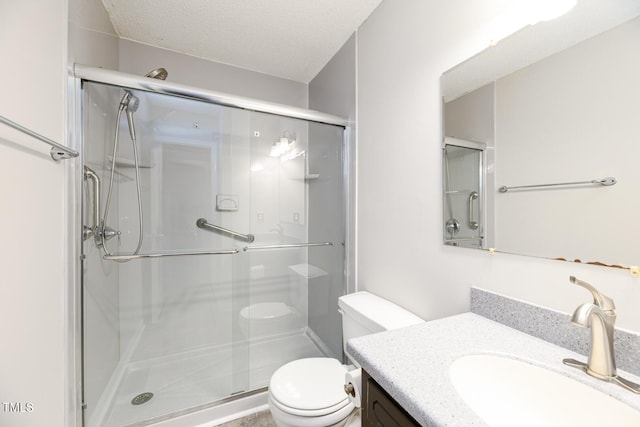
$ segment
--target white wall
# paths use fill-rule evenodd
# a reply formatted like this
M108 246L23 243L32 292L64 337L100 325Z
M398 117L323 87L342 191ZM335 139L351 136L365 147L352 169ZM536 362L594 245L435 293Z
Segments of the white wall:
M577 305L590 299L585 291L569 284L568 276L572 274L596 285L615 300L618 308L618 326L640 332L640 283L626 271L503 254L490 256L487 252L442 246L441 240L442 204L441 200L440 105L439 78L442 73L488 45L487 35L491 19L503 10L506 3L496 0L473 4L464 0L440 1L395 0L383 2L361 27L358 34L358 263L359 287L388 298L429 319L466 311L469 307L469 286L476 285L566 312L572 311Z
M0 194L2 199L0 213L0 234L2 238L0 253L2 276L0 280L0 323L2 327L0 359L0 402L21 403L24 410L28 401L32 404L32 412L8 412L0 403L0 425L13 427L68 426L65 404L67 397L67 363L65 359L68 313L67 296L67 271L65 219L69 207L65 185L65 169L69 161L55 162L49 157L48 146L0 124ZM25 0L20 2L0 1L0 23L3 35L0 40L2 95L0 99L0 114L58 142L66 143L66 88L67 2L63 0Z

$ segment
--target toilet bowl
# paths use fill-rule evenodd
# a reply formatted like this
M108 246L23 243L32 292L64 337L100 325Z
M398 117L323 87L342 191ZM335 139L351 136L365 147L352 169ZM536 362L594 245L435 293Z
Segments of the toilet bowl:
M271 378L269 387L268 404L275 423L279 427L348 427L361 424L351 422L350 414L354 411L355 405L344 392L344 385L347 368L336 359L323 357L301 359L290 362L277 369ZM425 322L420 318L392 303L367 292L356 292L339 298L339 311L343 318L343 347L347 356L351 359L346 351L346 341L355 337L417 324Z
M302 318L299 312L294 308L282 302L263 302L253 304L245 307L240 310L239 317L239 324L241 332L245 338L253 338L270 336L288 333L302 329Z

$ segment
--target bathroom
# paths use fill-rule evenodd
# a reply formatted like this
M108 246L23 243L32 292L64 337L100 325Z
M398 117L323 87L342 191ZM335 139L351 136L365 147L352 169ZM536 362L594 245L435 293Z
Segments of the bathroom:
M0 100L0 113L56 141L68 141L69 124L68 64L78 62L141 75L158 66L165 66L176 80L182 72L185 84L206 88L211 74L224 85L210 89L329 112L355 121L357 142L351 196L354 205L351 256L353 260L347 272L349 291L366 290L400 305L428 321L468 311L471 285L567 313L585 300L585 292L567 284L570 274L593 283L617 302L617 327L640 333L638 280L624 270L524 256L448 247L442 244L441 123L440 78L443 72L488 47L493 20L508 8L508 1L494 0L480 4L467 1L425 2L404 0L382 1L351 37L322 73L308 83L295 84L290 98L279 98L285 93L269 75L254 85L232 78L214 65L204 73L189 75L198 60L148 48L144 57L130 40L119 40L97 9L102 3L58 0L17 2L3 5L1 15L5 33L0 51L5 59L2 74L4 95ZM73 245L68 229L70 175L65 162L53 162L37 142L1 127L2 206L3 272L1 378L1 401L32 402L34 410L16 419L15 426L70 426L75 421L77 388L75 374L80 355L71 339L77 327L73 289L76 265L69 258Z

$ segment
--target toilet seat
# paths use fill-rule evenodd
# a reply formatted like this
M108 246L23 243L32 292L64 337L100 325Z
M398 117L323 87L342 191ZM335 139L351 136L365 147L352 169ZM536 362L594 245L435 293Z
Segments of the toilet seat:
M346 368L337 359L322 357L320 358L308 358L292 361L279 368L272 376L269 390L275 404L283 410L293 414L299 414L303 416L320 416L337 411L348 404L349 400L343 389L344 379Z

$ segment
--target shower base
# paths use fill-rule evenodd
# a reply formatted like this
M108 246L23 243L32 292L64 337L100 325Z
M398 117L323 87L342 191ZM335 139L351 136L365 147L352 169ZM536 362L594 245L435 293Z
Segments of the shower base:
M242 351L233 353L231 347L198 350L178 355L133 362L124 367L123 374L102 420L90 419L89 426L119 427L126 426L143 426L154 425L153 420L157 420L157 425L168 426L172 425L170 420L159 421L172 413L182 413L186 410L228 398L234 395L268 386L270 377L276 369L289 361L299 358L325 356L326 352L322 351L306 333L302 331L298 333L245 344ZM152 397L142 404L132 404L132 400L144 393L153 393ZM177 417L175 426L183 425Z

